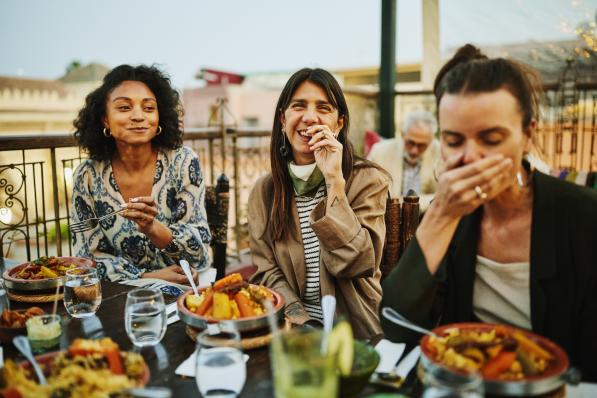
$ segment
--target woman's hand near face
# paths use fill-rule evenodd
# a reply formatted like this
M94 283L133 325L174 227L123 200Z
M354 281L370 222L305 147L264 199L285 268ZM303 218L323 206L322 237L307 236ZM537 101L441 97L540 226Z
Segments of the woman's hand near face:
M438 187L434 198L435 210L443 216L459 218L471 213L485 202L492 200L508 187L512 182L512 160L501 155L496 154L460 167L463 155L458 155L448 160L440 173L438 181ZM483 192L483 197L476 191Z
M471 213L484 203L493 199L506 189L512 182L512 160L496 154L460 167L462 160L462 154L447 160L443 170L440 174L437 191L416 233L417 240L426 260L427 265L431 274L435 274L446 252L461 218L466 215ZM479 188L483 196L477 192Z
M122 216L133 221L137 224L138 230L143 233L160 249L166 248L172 240L172 232L170 229L155 218L158 214L157 206L152 197L137 197L130 199L130 202L126 204L126 211L120 213Z
M142 276L142 278L155 278L179 284L189 285L189 281L185 275L183 270L180 266L176 265L172 265L156 271L149 272L145 272ZM199 283L197 271L191 267L190 271L193 279L197 284Z
M308 128L307 133L312 135L309 144L310 148L314 153L316 164L324 176L326 181L331 183L342 178L342 152L343 146L336 138L336 136L327 125L315 125Z

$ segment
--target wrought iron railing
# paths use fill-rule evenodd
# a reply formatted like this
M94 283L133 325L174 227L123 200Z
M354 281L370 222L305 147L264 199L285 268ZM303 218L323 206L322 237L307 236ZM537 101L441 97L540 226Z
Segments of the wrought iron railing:
M66 134L41 134L37 136L0 136L0 259L30 260L44 255L72 255L69 230L71 209L70 201L73 171L86 156L77 149L73 135ZM269 142L270 132L262 129L242 129L216 127L212 128L188 129L184 136L184 144L194 149L200 158L207 184L215 184L218 176L223 172L230 178L231 206L229 217L229 250L238 252L246 243L246 204L250 189L258 177L269 170Z

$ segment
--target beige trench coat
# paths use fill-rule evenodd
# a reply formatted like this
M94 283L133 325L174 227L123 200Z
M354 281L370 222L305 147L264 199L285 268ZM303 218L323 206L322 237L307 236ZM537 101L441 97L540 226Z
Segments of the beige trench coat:
M326 212L326 197L315 207L310 215L311 227L320 240L320 285L321 295L331 294L337 298L337 313L349 319L356 338L368 338L382 332L377 311L381 299L380 266L385 235L385 223L384 216L390 178L377 168L356 166L350 181L346 185L346 200ZM261 283L279 292L284 296L287 306L301 301L306 289L306 269L303 246L296 206L292 199L291 216L294 227L286 240L273 241L267 225L270 215L273 191L273 177L269 174L259 179L251 193L248 204L248 214L252 259L258 270L252 279L253 283Z

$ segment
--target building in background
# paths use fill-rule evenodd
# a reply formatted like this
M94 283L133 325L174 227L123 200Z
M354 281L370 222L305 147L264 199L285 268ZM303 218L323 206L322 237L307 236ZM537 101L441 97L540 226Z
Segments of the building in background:
M36 79L17 77L0 76L0 134L42 134L46 132L69 132L73 130L72 123L83 103L86 95L100 84L102 79L109 69L101 64L94 63L84 66L77 66L70 68L65 75L56 80Z

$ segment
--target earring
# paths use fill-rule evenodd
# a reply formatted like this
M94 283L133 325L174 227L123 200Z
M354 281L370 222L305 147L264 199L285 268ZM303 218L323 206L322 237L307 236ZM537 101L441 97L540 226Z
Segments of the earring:
M286 139L286 136L284 127L282 127L283 138L283 142L279 149L280 153L283 158L285 158L288 156L289 150Z
M160 126L158 126L158 129L156 135L160 135L162 131L162 127Z
M111 137L111 133L110 130L106 130L108 129L104 127L103 130L103 135L108 138Z

